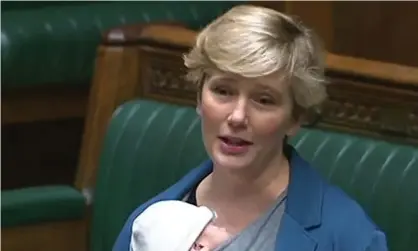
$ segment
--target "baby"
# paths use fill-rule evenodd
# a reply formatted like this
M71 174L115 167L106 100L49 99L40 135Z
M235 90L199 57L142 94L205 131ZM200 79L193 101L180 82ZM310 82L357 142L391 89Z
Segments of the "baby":
M213 250L223 242L229 238L227 231L214 225L213 221L216 217L215 213L207 207L198 207L182 201L168 200L170 201L160 201L150 206L141 214L135 219L132 228L132 234L131 238L130 251L209 251Z

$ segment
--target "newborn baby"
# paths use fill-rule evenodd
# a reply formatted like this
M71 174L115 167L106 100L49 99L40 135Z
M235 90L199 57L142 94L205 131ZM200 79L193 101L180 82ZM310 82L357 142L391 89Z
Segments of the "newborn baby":
M215 213L207 207L198 207L182 201L176 201L170 200L168 201L161 201L151 205L134 220L132 227L132 233L130 247L130 251L190 251L209 251L214 249L229 238L228 234L225 229L220 228L214 225L213 221L216 217Z
M204 228L201 234L195 242L190 250L193 251L209 251L213 250L217 247L223 242L229 238L229 236L227 232L224 228L221 228L216 226L211 222Z

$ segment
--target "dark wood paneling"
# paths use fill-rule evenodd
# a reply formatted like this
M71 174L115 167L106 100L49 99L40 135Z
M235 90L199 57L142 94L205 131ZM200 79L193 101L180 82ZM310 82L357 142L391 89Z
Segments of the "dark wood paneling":
M418 66L418 52L417 48L418 42L418 2L396 1L391 2L381 1L365 2L361 1L333 2L333 8L334 42L332 52L341 55L349 55L355 57L364 58L413 66Z
M6 189L51 184L64 184L73 185L75 176L84 120L82 119L71 119L67 120L37 122L2 125L2 135L1 139L2 147L1 153L2 157L2 167L1 188Z
M283 12L285 12L285 1L249 1L249 4L259 6L261 6L277 10Z
M277 2L253 1L249 3L254 3L284 12L288 14L298 16L305 23L316 31L321 37L329 51L335 54L386 62L412 66L418 66L418 53L416 47L418 44L418 32L416 32L418 25L418 2L408 1L330 1L313 2L303 1L285 1Z
M1 109L2 115L2 125L8 124L43 121L53 121L58 119L77 118L84 118L88 100L89 88L88 84L79 86L68 86L64 84L59 84L55 85L48 85L32 87L14 88L2 90L2 105Z
M334 40L333 15L333 2L329 1L318 2L316 1L309 2L305 1L285 1L285 12L290 15L298 17L302 22L310 28L314 30L320 37L323 42L325 47L329 50L332 48Z
M332 23L333 3L328 1L320 2L298 1L250 1L249 4L261 6L273 9L287 14L293 16L297 17L301 20L321 36L322 39L327 48L331 48L333 40L333 30Z
M87 235L88 230L87 219L80 220L60 222L55 222L40 224L14 227L10 228L2 228L1 251L45 251L49 250L70 251L84 251L88 250L87 245L88 233Z

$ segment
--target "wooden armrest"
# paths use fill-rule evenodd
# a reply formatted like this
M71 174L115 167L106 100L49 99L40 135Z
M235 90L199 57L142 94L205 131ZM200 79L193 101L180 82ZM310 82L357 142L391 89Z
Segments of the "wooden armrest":
M160 23L145 23L120 26L109 30L104 33L102 39L102 43L105 45L125 45L142 43L145 41L150 41L167 44L176 45L191 46L196 36L196 32L189 29L186 26L179 22L164 22Z
M189 48L193 46L198 32L192 30L185 27L181 27L179 26L175 27L164 25L153 25L144 28L142 32L142 38L147 39L157 42Z
M418 87L418 67L413 67L384 62L374 61L360 58L356 58L347 56L336 55L328 52L326 60L326 66L328 70L343 73L371 78L380 80L384 81L388 81L394 84L403 84L410 85Z

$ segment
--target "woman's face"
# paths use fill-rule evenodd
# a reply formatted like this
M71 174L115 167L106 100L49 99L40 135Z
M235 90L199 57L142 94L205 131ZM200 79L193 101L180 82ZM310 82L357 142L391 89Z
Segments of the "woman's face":
M290 93L289 84L281 80L278 74L257 78L245 78L233 75L215 74L203 85L200 101L198 105L198 111L201 115L203 136L206 149L214 162L223 168L239 169L247 167L275 157L281 154L283 138L287 135L292 136L298 128L298 124L292 118L292 111L293 103Z

